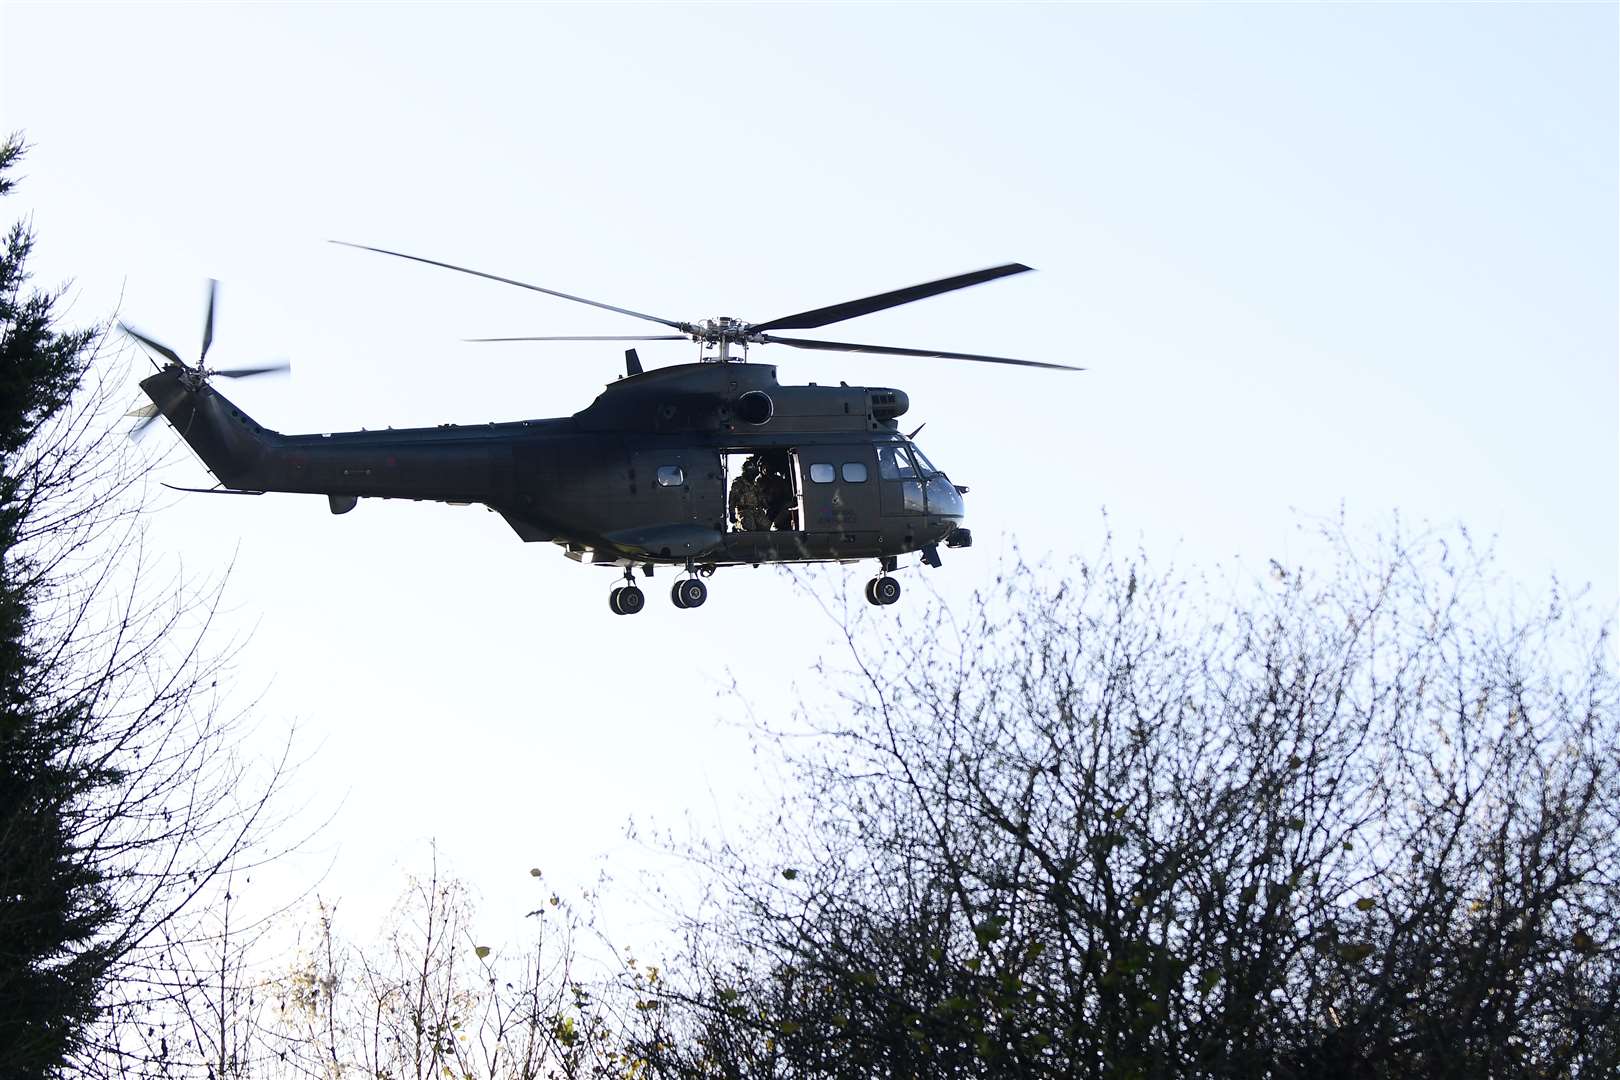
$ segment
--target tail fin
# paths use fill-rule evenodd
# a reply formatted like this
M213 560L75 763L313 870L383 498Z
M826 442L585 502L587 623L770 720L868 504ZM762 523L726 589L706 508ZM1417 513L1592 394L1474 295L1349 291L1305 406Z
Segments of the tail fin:
M141 382L141 388L220 482L231 488L251 488L255 486L255 473L268 452L280 441L280 434L264 428L207 383L196 378L194 373L182 366L170 365Z

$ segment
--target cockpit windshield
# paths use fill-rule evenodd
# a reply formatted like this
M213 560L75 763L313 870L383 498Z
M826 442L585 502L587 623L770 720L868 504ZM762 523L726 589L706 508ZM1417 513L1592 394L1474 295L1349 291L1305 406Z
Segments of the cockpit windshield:
M923 476L930 476L941 471L926 457L919 446L913 442L911 445L911 449Z
M964 511L960 490L937 468L915 444L894 435L891 440L877 444L877 454L880 480L899 482L891 486L899 500L898 508L909 514L927 514L945 517L961 517Z
M940 470L932 463L915 443L908 443L896 436L892 442L880 444L877 449L880 478L886 480L923 479L942 474Z

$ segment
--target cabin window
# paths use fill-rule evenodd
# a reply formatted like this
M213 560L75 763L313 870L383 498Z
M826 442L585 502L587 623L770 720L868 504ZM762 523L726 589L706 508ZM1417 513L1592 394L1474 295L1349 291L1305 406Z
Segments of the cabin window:
M809 469L809 475L812 482L817 483L832 483L835 478L835 470L833 465L829 463L812 463Z
M862 483L867 481L868 477L867 465L860 462L849 462L842 465L842 477L845 482L852 483Z
M680 466L672 465L665 465L658 468L656 474L656 483L662 487L676 487L685 484L684 471Z

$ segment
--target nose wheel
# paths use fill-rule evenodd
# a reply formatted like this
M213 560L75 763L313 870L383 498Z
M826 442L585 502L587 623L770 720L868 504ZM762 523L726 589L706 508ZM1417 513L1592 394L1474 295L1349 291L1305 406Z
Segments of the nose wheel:
M890 576L885 575L874 579L865 586L865 595L868 602L874 605L881 606L893 605L899 599L902 590L898 580Z

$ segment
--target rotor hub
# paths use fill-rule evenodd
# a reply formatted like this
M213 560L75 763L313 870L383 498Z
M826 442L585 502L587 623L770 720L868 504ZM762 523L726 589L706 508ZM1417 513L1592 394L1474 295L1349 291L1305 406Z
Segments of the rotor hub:
M691 327L691 338L705 349L717 349L717 354L712 356L704 355L702 359L715 362L745 361L748 348L751 344L761 344L765 342L764 336L753 329L752 323L729 316L715 316ZM730 350L735 347L741 347L742 356L733 356Z

